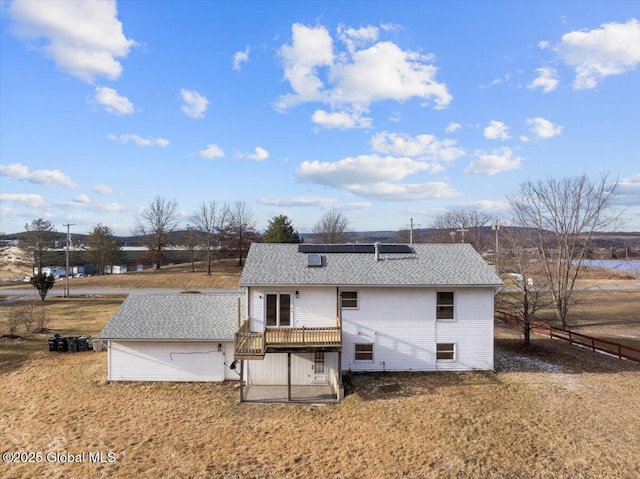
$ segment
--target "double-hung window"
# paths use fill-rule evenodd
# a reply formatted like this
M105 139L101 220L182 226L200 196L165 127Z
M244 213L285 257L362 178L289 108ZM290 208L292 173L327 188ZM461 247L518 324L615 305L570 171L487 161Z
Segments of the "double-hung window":
M373 362L373 343L362 343L360 344L355 344L355 358L354 356L355 361L366 361Z
M453 321L455 319L454 312L454 292L437 292L436 319L440 321L445 320Z
M455 361L455 343L436 343L436 361Z
M341 295L341 307L348 309L358 309L358 293L355 291L342 291L340 297Z

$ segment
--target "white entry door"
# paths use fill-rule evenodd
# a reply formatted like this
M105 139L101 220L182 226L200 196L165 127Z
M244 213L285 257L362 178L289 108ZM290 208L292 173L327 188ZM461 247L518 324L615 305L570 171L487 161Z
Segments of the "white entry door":
M317 384L318 383L327 383L328 379L327 374L325 359L325 352L314 352L313 373L313 382Z

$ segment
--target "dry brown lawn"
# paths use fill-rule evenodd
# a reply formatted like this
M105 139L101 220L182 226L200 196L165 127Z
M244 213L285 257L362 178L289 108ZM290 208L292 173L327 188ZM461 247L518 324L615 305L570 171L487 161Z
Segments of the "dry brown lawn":
M640 350L640 290L596 291L576 291L573 296L574 302L569 311L567 318L568 328L572 331L610 341L624 344ZM548 308L539 313L537 319L549 322L552 326L561 327L560 322L556 319L554 311Z
M37 336L20 343L0 342L0 450L43 452L43 463L0 464L0 477L21 478L45 477L202 478L216 477L235 478L386 478L390 477L487 478L638 478L640 474L640 366L536 336L532 348L522 349L520 340L512 330L498 324L496 331L496 372L371 374L352 376L351 394L334 406L238 404L239 393L236 383L106 383L106 353L47 353L45 336ZM122 298L93 300L47 300L52 329L66 335L96 334L116 310ZM66 463L46 462L46 453L114 452L114 463Z
M237 263L237 259L215 261L212 265L212 276L207 276L206 265L201 262L197 262L193 271L190 263L163 267L159 270L150 269L119 274L74 278L70 278L70 289L73 294L73 288L137 289L163 288L190 290L219 288L228 289L238 288L238 282L242 269ZM62 292L65 286L65 279L57 281L51 293ZM30 283L22 283L2 289L10 289L30 287Z

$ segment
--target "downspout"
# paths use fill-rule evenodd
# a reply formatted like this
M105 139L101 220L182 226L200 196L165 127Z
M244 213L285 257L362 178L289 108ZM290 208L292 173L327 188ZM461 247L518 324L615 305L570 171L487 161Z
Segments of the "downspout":
M377 263L380 259L380 244L379 242L375 242L374 245L374 250L375 260Z

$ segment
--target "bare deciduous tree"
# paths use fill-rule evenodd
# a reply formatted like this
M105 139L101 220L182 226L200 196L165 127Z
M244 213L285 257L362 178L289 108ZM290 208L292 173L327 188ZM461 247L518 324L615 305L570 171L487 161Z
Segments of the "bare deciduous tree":
M330 210L322 216L318 223L315 224L312 228L312 232L314 233L316 242L322 244L333 244L346 243L350 241L352 237L351 233L349 231L349 223L347 218L342 213L337 210Z
M89 251L90 258L95 262L97 274L100 275L104 274L106 266L112 266L121 259L122 252L115 234L111 228L98 223L88 235L86 244Z
M447 212L435 218L431 227L437 230L434 234L434 239L439 242L464 242L469 243L481 254L490 242L490 233L487 226L490 225L493 219L491 215L475 210L460 210Z
M202 202L196 211L192 214L191 219L194 228L202 234L206 248L207 275L211 275L212 247L214 247L216 237L224 228L229 208L227 204L219 205L213 200L208 203Z
M505 268L513 272L509 278L505 280L508 291L502 293L496 296L496 306L500 309L504 310L519 317L522 321L520 328L524 338L524 344L529 347L532 327L537 311L551 304L550 297L542 267L537 259L537 250L534 239L530 236L531 232L529 229L516 230L512 229L505 229L502 239L505 253L501 256Z
M565 328L576 279L588 250L593 233L610 225L617 218L612 209L612 203L618 184L617 180L610 182L606 173L597 182L593 182L585 175L563 178L548 177L539 181L528 180L521 184L518 193L508 197L517 225L533 228L535 243L553 299L557 317Z
M54 226L50 221L39 218L25 225L24 249L33 257L33 268L37 267L40 273L44 265L44 252L47 248L52 247L56 236L56 231Z
M145 242L149 252L144 256L144 260L155 263L156 269L160 269L161 265L166 263L166 256L163 251L167 242L167 235L173 231L178 226L178 205L176 200L168 200L160 196L156 196L147 210L145 210L137 220L133 230L134 234L142 237Z
M224 232L224 237L228 244L228 249L233 250L237 254L239 267L243 265L243 253L248 250L250 243L260 237L255 230L255 223L254 214L250 207L243 201L237 201L228 208Z

